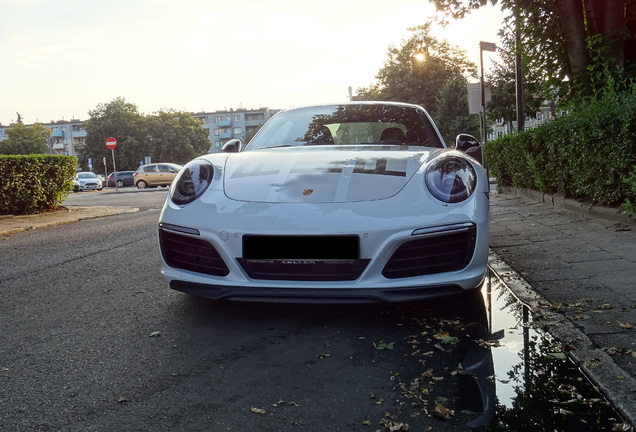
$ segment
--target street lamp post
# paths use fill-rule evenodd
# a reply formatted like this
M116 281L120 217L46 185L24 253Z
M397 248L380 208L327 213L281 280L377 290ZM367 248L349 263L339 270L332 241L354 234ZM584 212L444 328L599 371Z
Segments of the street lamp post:
M495 43L480 41L480 70L481 74L480 79L481 107L481 123L482 143L485 143L487 141L486 114L486 106L485 89L484 76L483 55L483 51L487 51L496 52L496 45Z

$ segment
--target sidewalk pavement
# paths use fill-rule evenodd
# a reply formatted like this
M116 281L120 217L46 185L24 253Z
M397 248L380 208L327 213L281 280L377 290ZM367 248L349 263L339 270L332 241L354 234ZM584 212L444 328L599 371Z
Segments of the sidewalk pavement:
M491 192L491 249L490 264L495 273L532 312L534 321L539 323L566 346L568 354L627 421L636 425L636 223L615 210L584 206L576 202L532 191L504 188L502 193ZM137 211L128 207L104 207L66 206L55 212L29 216L0 216L0 236L22 231L86 219Z
M113 206L61 206L55 211L31 215L10 216L0 215L0 237L14 233L83 220L118 214L136 212L140 210L136 208Z
M491 193L491 267L521 301L530 307L535 322L540 324L566 347L567 354L584 372L612 404L632 425L636 424L636 223L612 209L594 208L557 197L527 190L504 188L503 193Z

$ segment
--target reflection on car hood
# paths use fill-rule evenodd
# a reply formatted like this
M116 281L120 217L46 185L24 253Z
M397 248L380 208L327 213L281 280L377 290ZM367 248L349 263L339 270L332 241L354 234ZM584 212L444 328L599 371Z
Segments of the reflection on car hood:
M279 202L283 203L300 202L323 203L360 201L383 199L394 195L399 192L422 164L434 154L444 150L431 148L370 145L372 146L305 147L282 148L266 150L250 151L230 155L226 163L224 185L226 195L231 199L258 202Z

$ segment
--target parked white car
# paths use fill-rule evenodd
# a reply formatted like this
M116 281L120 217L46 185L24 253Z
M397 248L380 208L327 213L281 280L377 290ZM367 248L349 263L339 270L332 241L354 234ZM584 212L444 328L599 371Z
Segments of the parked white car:
M186 164L173 182L158 225L163 277L173 289L213 299L288 302L400 302L454 294L478 288L486 276L489 239L488 177L479 160L482 148L474 137L460 134L453 148L447 147L428 114L420 106L385 102L359 102L291 109L272 116L242 152L238 139L225 144L224 152L202 156Z
M91 190L97 190L101 191L103 188L103 183L95 173L89 172L78 172L73 182L73 188L74 192L77 192Z

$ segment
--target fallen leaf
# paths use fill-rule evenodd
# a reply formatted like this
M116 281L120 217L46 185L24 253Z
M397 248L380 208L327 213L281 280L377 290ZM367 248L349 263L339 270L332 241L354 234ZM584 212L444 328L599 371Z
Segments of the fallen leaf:
M323 353L325 354L318 354L316 357L320 359L322 359L329 358L331 355L327 353Z
M632 324L628 322L624 323L621 323L619 320L619 326L624 329L628 330L633 328Z
M459 338L450 336L441 340L442 344L450 345L451 344L455 344L459 342Z
M436 403L434 409L435 414L446 420L450 419L454 414L454 410L449 409L442 405Z
M497 347L501 346L501 344L499 340L493 339L495 340L489 340L483 341L485 340L479 340L478 343L480 346L485 347Z
M161 336L161 332L159 331L155 331L151 333L150 333L149 337L157 337Z
M391 420L383 419L381 423L387 430L395 432L396 431L408 431L409 429L409 425L404 423L396 422Z
M567 357L564 353L560 352L554 352L552 353L551 353L546 354L550 357L561 360L565 360Z
M389 343L383 342L385 341L380 341L380 342L376 344L375 342L373 343L374 347L378 350L390 350L394 349L394 342Z
M632 428L632 426L628 423L615 423L612 430L615 431L622 431L627 432L631 430Z
M276 403L272 404L273 407L277 407L283 405L294 406L298 406L298 404L292 401L286 402L288 401L280 400Z
M505 337L505 330L503 329L491 334L491 339L494 340L499 340Z
M451 336L450 335L448 332L440 332L436 334L435 333L434 337L439 340L442 340Z
M252 407L251 410L251 412L259 414L265 414L266 412L266 410L254 407Z

